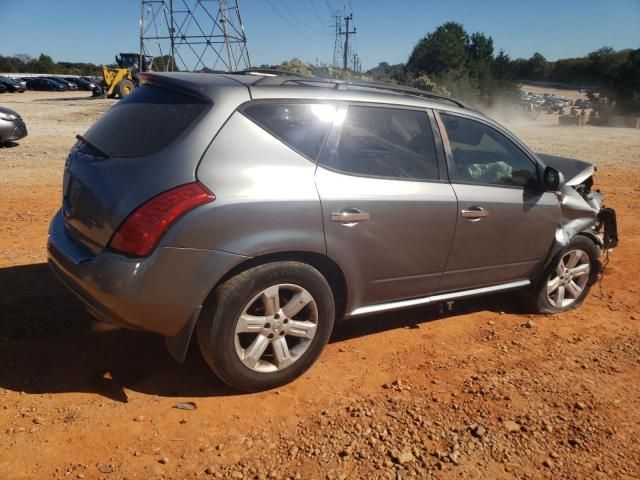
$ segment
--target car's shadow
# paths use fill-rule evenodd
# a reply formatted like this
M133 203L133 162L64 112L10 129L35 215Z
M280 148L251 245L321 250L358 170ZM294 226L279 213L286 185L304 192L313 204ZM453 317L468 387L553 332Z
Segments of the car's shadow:
M212 375L199 353L196 346L192 345L184 365L177 364L166 351L162 338L154 335L128 331L93 334L90 329L90 318L79 301L60 284L44 263L0 268L0 388L29 393L92 392L118 401L127 402L127 390L169 397L223 396L237 394ZM348 320L339 325L331 339L333 343L397 328L416 328L422 324L444 316L436 307L424 308ZM471 311L483 310L517 312L517 305L506 296L494 296L459 303L452 316Z
M19 145L19 143L12 141L8 142L0 143L0 149L5 149L18 147Z

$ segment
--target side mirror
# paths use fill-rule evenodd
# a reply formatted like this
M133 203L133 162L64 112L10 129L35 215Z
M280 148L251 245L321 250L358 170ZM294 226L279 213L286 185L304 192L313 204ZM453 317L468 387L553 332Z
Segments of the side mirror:
M563 174L557 170L551 167L546 167L544 171L543 178L543 186L546 191L560 191L564 185L565 181Z

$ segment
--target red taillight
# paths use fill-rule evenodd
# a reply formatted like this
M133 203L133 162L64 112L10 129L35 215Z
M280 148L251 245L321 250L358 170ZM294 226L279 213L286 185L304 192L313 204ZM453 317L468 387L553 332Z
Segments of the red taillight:
M162 193L143 204L126 218L124 222L120 225L110 242L109 247L119 252L136 257L145 257L151 253L166 230L178 219L192 209L215 200L215 196L201 184L196 182L177 187Z

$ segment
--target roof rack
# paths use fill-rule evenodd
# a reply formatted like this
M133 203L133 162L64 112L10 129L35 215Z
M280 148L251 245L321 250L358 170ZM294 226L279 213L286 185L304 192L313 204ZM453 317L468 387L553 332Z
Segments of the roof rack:
M293 72L268 69L258 69L253 73L249 74L260 75L262 71L268 71L268 75L256 81L253 85L273 86L288 85L313 86L333 88L337 90L360 89L365 89L380 90L395 93L422 97L434 100L448 102L459 107L472 110L476 109L457 99L444 95L411 87L404 86L380 82L364 81L346 81L342 80L307 76Z
M249 75L264 76L266 78L279 77L283 76L287 77L306 78L313 78L302 74L286 70L267 68L252 68L244 70L229 72L225 73Z

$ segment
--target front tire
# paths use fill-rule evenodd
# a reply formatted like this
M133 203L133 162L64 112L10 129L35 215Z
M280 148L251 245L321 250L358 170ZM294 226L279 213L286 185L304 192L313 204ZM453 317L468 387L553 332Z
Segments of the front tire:
M125 78L121 80L118 84L116 88L118 94L120 98L124 98L133 92L136 87L133 81Z
M302 374L315 362L329 339L333 326L335 311L334 298L330 287L323 275L316 269L306 264L292 261L285 261L266 264L251 268L234 276L216 288L205 305L197 327L197 336L200 349L206 362L218 377L231 387L237 390L248 392L270 389L290 382Z
M537 282L531 294L530 307L534 312L548 314L558 313L574 309L580 306L588 294L591 287L596 280L600 269L599 250L591 240L583 236L576 236L557 254L544 273Z

